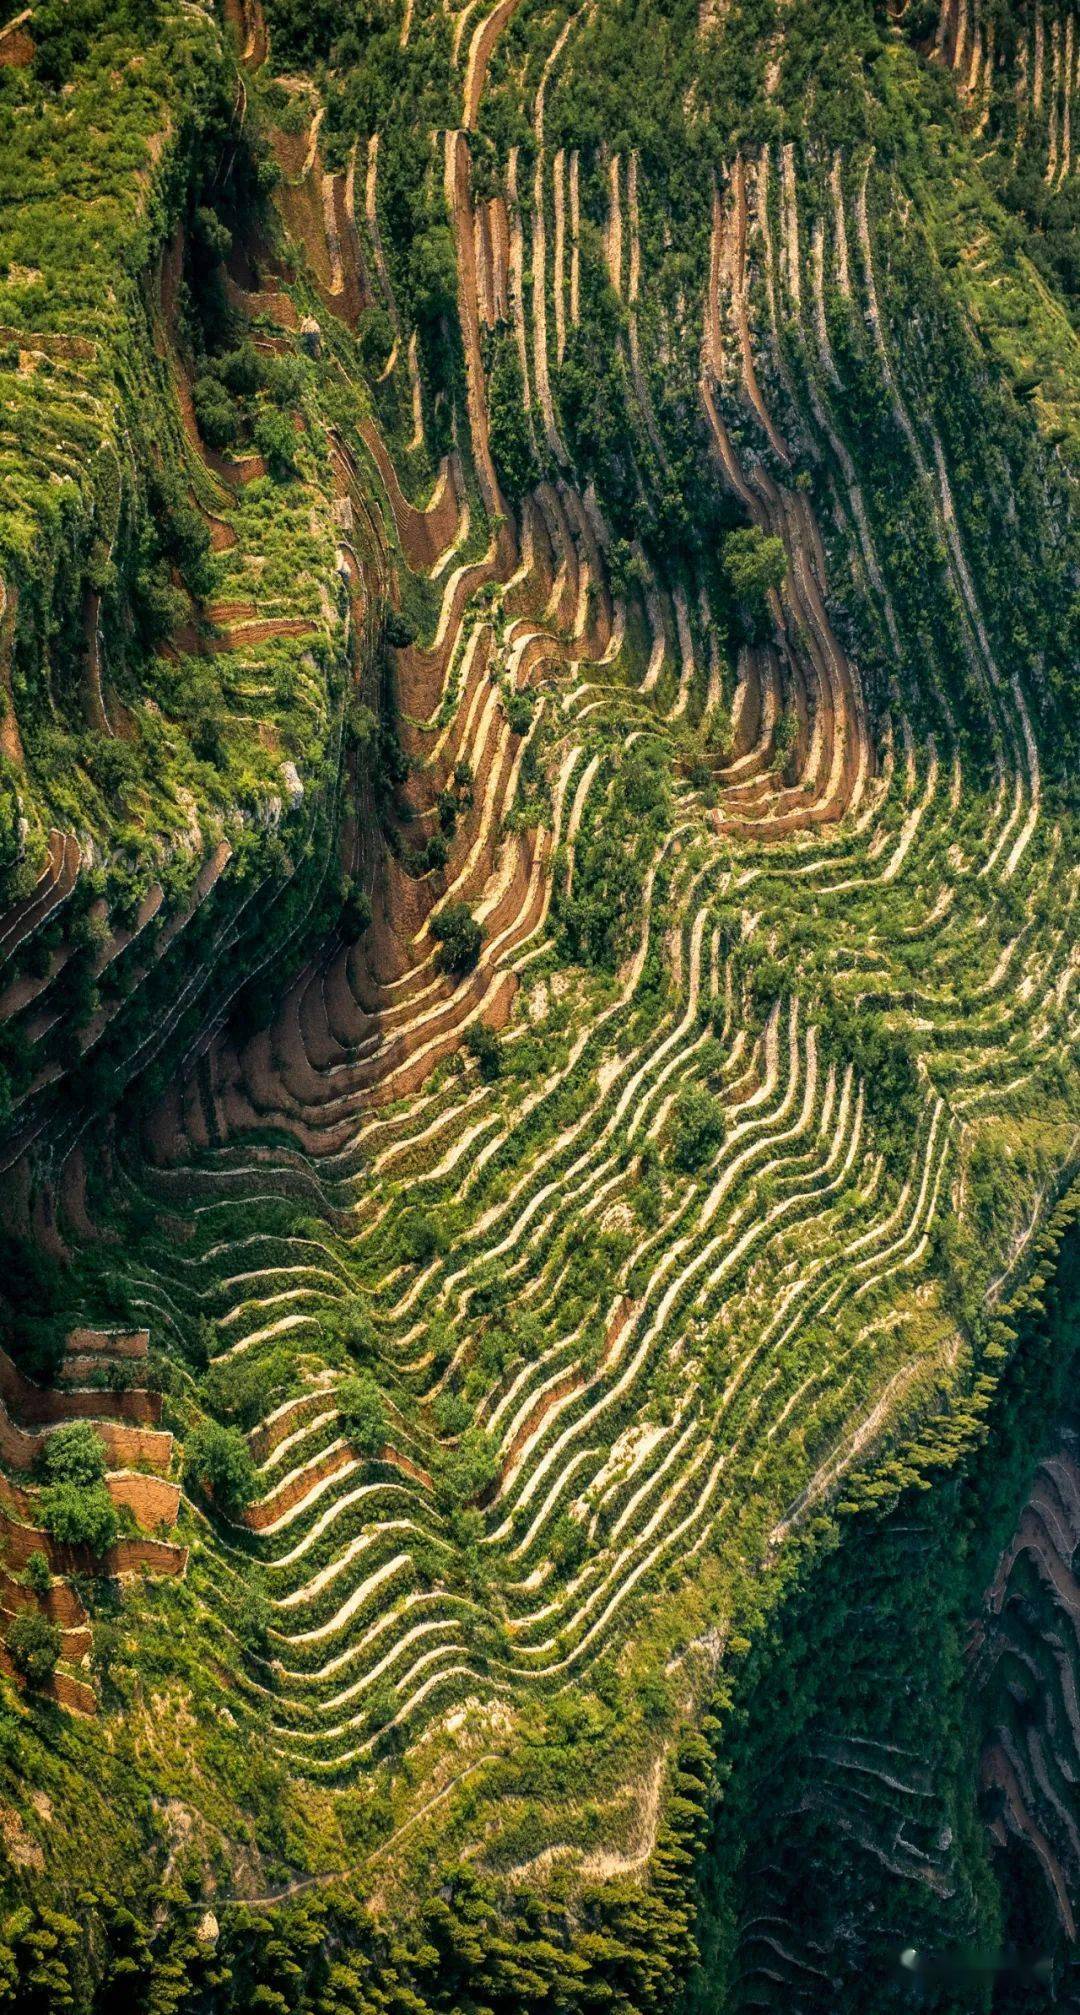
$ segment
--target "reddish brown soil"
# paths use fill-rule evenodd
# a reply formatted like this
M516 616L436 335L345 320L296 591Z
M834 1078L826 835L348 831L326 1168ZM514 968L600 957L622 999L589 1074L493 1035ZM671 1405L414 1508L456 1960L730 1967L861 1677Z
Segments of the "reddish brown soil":
M13 21L0 31L0 67L25 68L32 63L36 48L30 35L20 21Z
M255 1532L264 1530L302 1501L317 1483L354 1465L356 1459L348 1449L336 1449L318 1458L280 1489L245 1512L244 1523ZM380 1452L379 1460L427 1488L431 1487L431 1475L387 1444Z
M97 1699L89 1685L61 1670L57 1670L40 1690L43 1694L68 1710L88 1716L96 1714L98 1707ZM21 1687L22 1682L6 1650L0 1644L0 1671Z
M132 1472L111 1476L107 1479L110 1496L118 1506L126 1506L133 1512L140 1525L151 1532L164 1528L171 1529L176 1523L180 1498L179 1485L160 1478Z
M103 1390L56 1391L37 1386L23 1375L4 1351L0 1348L0 1397L13 1421L24 1426L46 1426L73 1419L96 1419L104 1425L111 1420L153 1425L161 1418L162 1403L161 1394L137 1389L114 1392Z

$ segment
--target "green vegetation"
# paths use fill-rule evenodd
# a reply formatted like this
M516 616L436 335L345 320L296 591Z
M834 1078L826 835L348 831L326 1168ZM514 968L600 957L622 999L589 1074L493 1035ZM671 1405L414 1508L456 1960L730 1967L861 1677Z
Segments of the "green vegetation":
M738 599L754 604L762 603L770 591L780 590L786 575L786 557L782 541L774 535L767 535L755 526L729 533L724 543L723 566Z
M175 1L70 0L11 28L0 78L0 1138L3 1373L0 2007L39 2012L583 2015L902 2006L874 1943L1046 1942L1066 1973L1055 1885L1023 1861L1020 1803L1068 1864L1072 1665L1051 1652L1070 1564L1065 1484L1040 1574L1034 1457L1068 1441L1069 1294L1080 1114L1075 957L1078 584L1075 191L1061 8L1024 2L981 0L963 18L862 0L612 0L602 8L404 6L365 15L296 0L211 12Z
M436 960L440 970L453 975L462 975L474 967L479 956L483 937L482 928L464 901L456 901L447 905L432 919L432 931L438 941Z
M6 1641L9 1654L16 1668L33 1687L41 1686L53 1676L60 1655L61 1637L57 1628L37 1612L27 1611L15 1617L8 1630Z
M675 1108L672 1151L675 1166L682 1172L692 1173L704 1168L723 1142L725 1131L723 1110L716 1098L702 1088L681 1093Z
M361 1374L345 1381L337 1390L337 1403L347 1438L357 1454L371 1458L380 1454L387 1439L388 1423L380 1389L375 1379L369 1374Z
M240 1513L255 1495L256 1481L255 1468L246 1439L238 1430L211 1420L200 1423L185 1440L184 1473L185 1484L226 1514Z
M107 1491L102 1484L57 1483L49 1486L42 1492L40 1501L42 1522L53 1539L64 1545L84 1546L93 1554L99 1556L105 1553L116 1537L118 1526L117 1514Z
M88 1423L75 1422L54 1431L45 1444L42 1461L45 1486L40 1495L42 1522L54 1540L62 1544L85 1546L98 1557L106 1552L118 1532L118 1516L103 1480L106 1466L105 1450L99 1437Z

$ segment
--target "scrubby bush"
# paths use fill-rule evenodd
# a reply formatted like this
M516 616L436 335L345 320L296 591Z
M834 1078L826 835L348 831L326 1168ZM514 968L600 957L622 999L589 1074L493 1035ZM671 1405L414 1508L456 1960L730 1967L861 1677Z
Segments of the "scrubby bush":
M693 1173L709 1162L722 1144L726 1132L723 1109L717 1099L702 1088L694 1087L683 1092L676 1101L672 1139L672 1159L676 1168L685 1173Z
M216 377L204 372L196 379L192 393L195 416L200 434L207 447L216 452L224 452L236 444L240 432L240 417L235 403L226 389Z
M60 1482L49 1486L42 1492L40 1500L42 1523L53 1539L61 1544L86 1547L91 1553L99 1557L107 1551L117 1536L119 1522L116 1507L103 1483Z
M62 1639L59 1629L36 1611L27 1611L16 1616L8 1628L7 1648L17 1670L31 1685L40 1686L52 1676L59 1659Z
M483 941L483 930L463 900L449 903L432 921L432 933L440 941L435 963L440 971L453 975L461 975L475 967Z
M465 1430L455 1448L443 1452L437 1469L436 1488L440 1502L447 1511L459 1511L482 1496L496 1481L499 1473L498 1452L495 1444L482 1428L474 1426Z
M499 1077L502 1061L502 1047L496 1034L486 1023L478 1022L469 1029L466 1038L466 1047L478 1064L480 1077L486 1082L491 1082Z
M183 1474L185 1485L227 1513L234 1515L242 1511L255 1495L257 1484L255 1465L245 1436L237 1430L213 1421L203 1421L187 1439L184 1455Z
M344 1381L337 1391L337 1404L347 1438L356 1453L369 1458L378 1457L386 1443L388 1431L386 1411L380 1389L375 1379L368 1373L361 1373Z
M40 1550L35 1550L30 1555L26 1563L25 1578L28 1585L36 1594L43 1595L47 1593L51 1585L52 1576L47 1556Z
M296 431L289 417L274 407L265 407L256 417L253 433L256 448L266 462L271 474L280 479L290 474L295 466L297 439Z
M786 573L786 555L782 540L754 526L729 531L723 545L723 567L735 596L757 615L765 608L769 592L782 586Z
M261 1577L248 1574L236 1612L235 1628L237 1636L245 1649L258 1653L265 1651L268 1642L272 1619L272 1606Z
M69 1483L79 1485L90 1485L104 1477L107 1465L106 1452L100 1437L90 1423L79 1421L63 1425L50 1434L45 1443L40 1463L46 1478L52 1484Z

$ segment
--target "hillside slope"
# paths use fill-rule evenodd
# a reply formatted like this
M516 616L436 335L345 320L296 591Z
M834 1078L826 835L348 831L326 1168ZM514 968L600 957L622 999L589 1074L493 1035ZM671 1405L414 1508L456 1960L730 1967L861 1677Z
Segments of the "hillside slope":
M1063 1401L1046 1391L1033 1297L1072 1218L1080 1141L1076 812L1080 405L1073 136L1080 30L1072 0L879 5L870 0L377 6L354 18L314 1L46 0L0 26L0 670L0 1166L4 1167L0 1467L5 1888L0 1990L16 2008L669 2008L686 1989L712 2007L872 2005L861 1958L799 1974L747 1952L749 1875L717 1815L757 1795L760 1715L777 1676L802 1795L761 1801L763 1888L791 1909L777 1830L820 1870L844 1835L931 1941L993 1938L1003 1921L987 1838L1047 1841L1062 1948L1075 1939L1072 1665L1020 1713L987 1707L980 1766L964 1726L969 1686L1016 1703L1016 1675L1074 1659L1016 1583L1033 1570L1071 1616L1061 1476L1028 1485ZM948 1749L950 1840L919 1805L928 1754L900 1779L865 1760L866 1674L842 1662L844 1588L876 1574L874 1664L935 1571L946 1589L926 1622L926 1716L909 1738ZM960 1673L958 1635L990 1586L982 1652ZM800 1733L835 1668L834 1726ZM896 1659L899 1726L924 1639ZM798 1624L819 1585L837 1640ZM985 1448L1007 1448L1012 1497L992 1483ZM1002 1565L955 1537L984 1521Z

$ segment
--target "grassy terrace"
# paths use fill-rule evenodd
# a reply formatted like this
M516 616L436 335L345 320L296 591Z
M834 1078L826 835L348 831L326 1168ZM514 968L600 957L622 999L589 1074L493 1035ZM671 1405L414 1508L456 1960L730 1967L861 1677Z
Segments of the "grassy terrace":
M701 1738L838 1532L970 1462L1009 1364L1015 1289L1060 1230L1080 1138L1076 995L1074 337L1057 269L1017 248L1021 198L1004 171L1018 98L956 63L952 27L905 35L852 3L829 31L747 0L724 26L640 8L391 11L367 34L283 0L225 20L163 4L146 31L104 7L81 43L30 18L31 66L0 70L4 119L45 126L40 217L17 205L4 284L13 355L6 778L12 794L8 992L14 1228L46 1235L36 1272L19 1256L10 1291L15 1357L42 1378L75 1324L148 1331L185 1572L78 1582L93 1636L61 1642L52 1687L80 1679L93 1715L12 1719L12 1751L67 1811L81 1773L101 1781L48 1865L64 1897L98 1847L109 1797L169 1889L176 1980L212 1962L183 1913L220 1906L231 2006L259 1981L258 1912L288 1894L307 2007L447 2006L460 1963L484 2007L539 2006L569 1951L568 2007L665 2008L690 1954L686 1869L708 1805ZM62 1089L72 973L109 1071ZM55 200L67 146L100 181L108 234ZM42 1589L17 1576L4 1607L52 1613L73 1563L46 1544ZM930 1826L911 1830L896 1878L945 1884ZM2 1516L47 1535L48 1483L35 1468ZM898 1808L875 1793L858 1837L887 1861ZM357 1978L314 1985L330 1926ZM141 1073L101 1147L86 1123ZM103 1422L136 1383L99 1374ZM86 164L91 101L109 142Z
M106 1111L134 1053L156 1045L160 961L174 944L189 946L181 995L200 996L199 971L220 991L230 969L221 951L260 886L278 893L312 844L312 808L334 798L345 687L345 596L337 581L328 447L298 366L275 404L256 386L244 417L255 438L291 406L283 453L214 455L199 431L189 391L210 345L260 365L241 310L222 316L218 276L206 277L205 234L229 241L225 213L257 190L257 163L236 166L231 186L209 188L234 108L235 81L212 19L198 10L158 12L136 29L123 10L44 10L31 59L3 68L5 228L0 320L3 326L3 742L5 934L4 1122L16 1150L56 1116L55 1084L76 1056L86 1059L77 1097ZM164 991L177 1006L176 955Z

